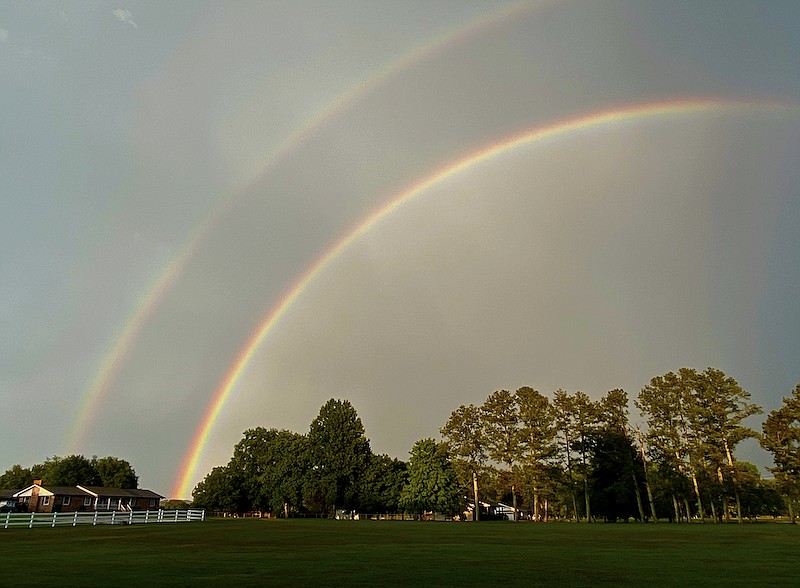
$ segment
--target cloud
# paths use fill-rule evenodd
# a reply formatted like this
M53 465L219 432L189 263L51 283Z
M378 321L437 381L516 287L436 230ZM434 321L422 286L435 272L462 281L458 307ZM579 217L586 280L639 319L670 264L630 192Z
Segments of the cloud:
M8 41L9 35L8 30L4 29L5 28L0 28L0 43L4 43Z
M112 12L118 21L130 24L133 28L138 28L138 25L132 19L133 15L129 10L121 8L117 8Z

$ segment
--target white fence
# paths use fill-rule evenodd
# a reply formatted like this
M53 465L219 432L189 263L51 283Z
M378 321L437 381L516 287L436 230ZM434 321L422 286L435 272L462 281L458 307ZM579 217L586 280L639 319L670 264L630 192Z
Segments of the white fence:
M161 523L172 523L204 521L205 515L205 510L165 510L161 509L156 511L112 511L78 512L32 513L0 513L0 525L5 529L13 527L45 527L91 525L115 525Z

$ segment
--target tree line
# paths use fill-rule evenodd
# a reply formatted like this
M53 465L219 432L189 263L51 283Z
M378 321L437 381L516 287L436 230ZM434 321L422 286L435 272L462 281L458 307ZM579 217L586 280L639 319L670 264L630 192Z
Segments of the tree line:
M630 423L628 395L621 389L612 390L595 402L582 392L555 391L550 398L531 387L493 392L482 405L463 405L454 410L440 431L443 441L426 438L413 444L408 462L372 452L362 424L350 401L330 399L322 408L305 435L284 430L257 428L246 431L227 465L214 468L193 490L194 505L232 512L263 511L282 516L303 513L325 513L340 509L374 513L435 511L452 514L463 512L469 495L474 519L480 519L481 503L504 501L531 520L668 520L676 521L741 519L761 514L789 513L793 521L800 492L800 384L764 422L762 434L746 426L744 420L762 411L734 379L711 367L702 372L684 368L652 379L634 402L646 424L644 431ZM774 457L773 480L762 480L755 465L735 459L735 447L746 438L757 439Z
M54 456L46 459L44 463L35 464L29 468L17 464L8 469L0 478L0 489L20 489L28 487L36 480L42 480L42 485L59 486L97 486L130 489L138 489L138 477L130 463L126 460L111 456L100 458L96 456L88 458L82 455L71 455L64 457Z

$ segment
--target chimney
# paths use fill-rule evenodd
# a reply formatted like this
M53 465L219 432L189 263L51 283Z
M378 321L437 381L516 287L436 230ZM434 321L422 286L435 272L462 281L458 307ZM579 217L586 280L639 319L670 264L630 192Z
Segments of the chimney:
M34 479L33 482L34 485L38 485L41 486L42 482L42 480L40 479Z

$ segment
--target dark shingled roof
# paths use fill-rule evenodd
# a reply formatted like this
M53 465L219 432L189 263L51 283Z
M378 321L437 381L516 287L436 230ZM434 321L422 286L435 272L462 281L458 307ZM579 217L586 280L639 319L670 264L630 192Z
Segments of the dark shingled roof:
M146 489L125 489L105 487L87 486L79 486L82 488L101 497L128 498L160 499L165 497Z

